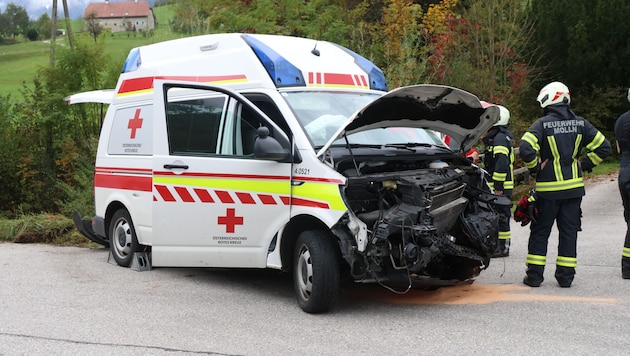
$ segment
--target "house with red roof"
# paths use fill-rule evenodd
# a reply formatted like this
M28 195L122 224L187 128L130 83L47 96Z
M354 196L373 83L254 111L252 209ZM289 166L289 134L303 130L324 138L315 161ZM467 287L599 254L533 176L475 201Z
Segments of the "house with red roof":
M103 2L94 2L89 4L85 10L84 15L84 19L93 14L95 18L103 28L109 28L111 32L132 31L144 32L154 29L156 23L155 16L152 9L146 0L137 0L118 2L113 2L106 0Z

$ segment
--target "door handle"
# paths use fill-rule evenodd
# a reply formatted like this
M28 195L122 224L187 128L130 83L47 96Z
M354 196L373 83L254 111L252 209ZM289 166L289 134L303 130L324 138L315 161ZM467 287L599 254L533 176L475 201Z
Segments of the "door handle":
M170 164L164 164L163 168L168 169L185 169L185 170L189 168L189 166L188 165Z

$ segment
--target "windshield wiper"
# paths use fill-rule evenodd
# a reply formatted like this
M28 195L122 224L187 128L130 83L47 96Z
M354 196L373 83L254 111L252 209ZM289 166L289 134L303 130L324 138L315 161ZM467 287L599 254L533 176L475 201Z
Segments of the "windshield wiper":
M407 149L415 152L414 146L415 147L436 147L436 145L428 143L414 142L411 142L407 143L387 144L386 144L381 147Z

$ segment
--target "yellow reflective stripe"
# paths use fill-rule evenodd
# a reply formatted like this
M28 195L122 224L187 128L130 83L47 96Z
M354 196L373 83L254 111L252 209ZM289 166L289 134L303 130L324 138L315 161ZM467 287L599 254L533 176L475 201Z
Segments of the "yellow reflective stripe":
M325 201L329 204L331 209L343 211L347 209L341 197L339 185L334 183L310 182L306 182L299 186L293 186L293 197L297 197L315 200L318 201Z
M595 137L586 147L589 150L594 150L600 146L601 146L605 139L604 135L600 132L598 132Z
M509 151L507 147L501 146L494 146L494 150L493 151L495 155L495 156L499 154L503 154L509 157Z
M527 256L526 263L528 264L544 266L546 263L546 256L528 254Z
M535 151L539 151L540 147L539 146L538 141L535 135L534 136L531 132L527 132L522 136L522 140L523 140L530 144Z
M589 152L587 155L588 158L596 165L598 165L603 162L603 159L598 155L594 152Z
M537 158L535 158L531 161L527 162L525 162L526 167L529 169L536 167L536 166L538 163Z
M556 191L572 189L582 187L584 186L584 182L582 177L566 180L559 182L536 182L535 187L536 191L543 192Z
M514 189L514 185L513 181L504 181L503 188L507 190L508 189ZM490 186L491 189L494 190L494 182L488 182Z
M582 138L582 134L578 134L575 141L573 154L572 157L578 157L579 155L579 150L578 152L581 142ZM572 178L577 178L579 174L578 173L578 162L575 158L572 164Z
M556 261L556 265L558 266L569 267L576 267L577 265L577 259L573 257L558 256Z
M630 258L630 248L626 247L624 247L622 255L624 256L622 257L626 257Z
M550 148L553 158L552 163L553 161L553 166L554 172L556 179L556 181L563 181L564 179L562 172L560 161L560 154L558 150L556 141L554 136L548 136L548 140Z
M291 186L289 180L266 179L262 178L258 179L235 179L233 178L227 179L204 177L175 177L153 176L153 183L169 184L176 185L214 188L254 192L282 194L289 195Z
M499 231L498 239L499 238L501 240L506 240L511 238L511 231Z
M507 177L507 173L494 172L492 178L495 181L505 181Z

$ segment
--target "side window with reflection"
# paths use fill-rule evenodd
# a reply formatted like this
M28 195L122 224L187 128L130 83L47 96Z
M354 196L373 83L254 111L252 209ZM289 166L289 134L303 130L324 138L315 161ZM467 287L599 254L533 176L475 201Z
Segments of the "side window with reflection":
M220 131L222 116L227 98L224 96L210 98L170 102L167 103L166 117L170 154L175 155L213 155L218 153Z
M238 105L234 111L230 111L233 115L228 114L221 144L221 149L220 154L224 155L246 157L254 157L254 146L258 133L258 128L264 124L258 116L250 109L242 105Z

